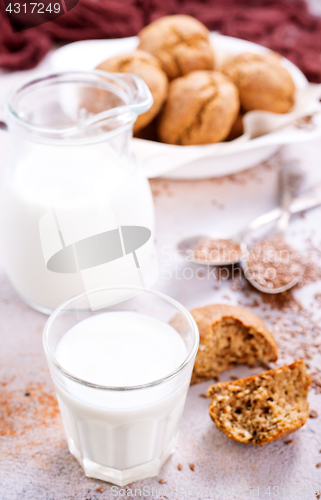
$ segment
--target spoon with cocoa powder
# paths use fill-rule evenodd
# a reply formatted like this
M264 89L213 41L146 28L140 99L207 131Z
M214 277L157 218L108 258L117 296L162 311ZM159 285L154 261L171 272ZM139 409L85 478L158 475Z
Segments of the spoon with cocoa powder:
M228 265L240 262L243 254L246 250L246 244L236 237L235 236L230 238L225 234L217 233L210 236L202 235L190 237L183 240L178 244L177 248L185 257L187 261L203 265L221 266Z
M177 248L179 252L183 255L188 262L192 262L200 265L221 266L235 264L245 259L247 252L247 247L245 240L249 233L279 219L284 211L281 207L277 207L253 220L237 234L231 235L220 233L197 235L183 239L178 243ZM319 194L312 194L310 191L292 200L290 207L290 215L316 207L321 204L321 198ZM280 182L281 198L284 182ZM283 214L282 224L287 223Z
M291 214L290 209L292 203L298 191L304 177L303 172L295 161L284 165L280 173L281 209L281 214L278 220L272 237L256 242L243 257L242 262L245 276L252 285L260 291L265 293L274 294L283 292L293 287L300 281L302 274L302 267L300 263L300 255L288 244L284 238L285 233L289 223Z

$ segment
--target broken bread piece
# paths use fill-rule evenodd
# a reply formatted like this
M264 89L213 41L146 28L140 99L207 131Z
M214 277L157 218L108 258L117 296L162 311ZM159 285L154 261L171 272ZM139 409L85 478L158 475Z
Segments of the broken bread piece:
M210 416L218 428L230 438L239 442L260 445L282 438L295 431L304 425L309 415L307 397L309 387L311 380L306 371L306 364L302 361L297 361L290 365L268 371L261 374L230 382L224 382L211 386L206 394L212 399L209 409Z
M226 370L232 368L234 364L244 364L253 365L259 362L265 363L277 360L277 345L272 334L260 318L251 312L241 307L217 304L195 309L190 312L198 325L200 336L200 343L194 366L191 384L212 378Z

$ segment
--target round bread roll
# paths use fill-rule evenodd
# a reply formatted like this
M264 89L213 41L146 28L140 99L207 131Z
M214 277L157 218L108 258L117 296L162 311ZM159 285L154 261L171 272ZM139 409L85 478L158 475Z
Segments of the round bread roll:
M256 109L279 113L285 113L289 111L294 103L295 86L291 77L287 70L281 65L279 57L275 54L261 55L248 53L244 53L236 56L225 63L220 70L231 79L239 89L241 105L245 112Z
M227 138L225 140L230 141L234 140L244 134L244 129L243 122L244 112L241 111L237 117L231 128L230 132Z
M134 125L134 132L137 132L149 124L159 112L164 101L166 100L168 91L168 79L159 62L155 57L148 53L140 50L137 50L132 52L113 57L100 64L96 69L108 72L129 73L135 74L143 79L150 89L154 102L150 109L145 113L139 116Z
M184 75L195 70L210 70L214 69L214 57L212 49L209 42L209 32L204 25L194 18L186 15L173 15L160 18L144 28L138 34L140 41L138 48L146 51L154 55L161 63L163 69L170 80Z
M214 143L222 141L228 136L238 114L240 106L238 92L236 86L223 75L214 71L194 71L183 77L176 79L170 83L168 99L160 116L158 128L159 136L162 142L179 145L190 145Z

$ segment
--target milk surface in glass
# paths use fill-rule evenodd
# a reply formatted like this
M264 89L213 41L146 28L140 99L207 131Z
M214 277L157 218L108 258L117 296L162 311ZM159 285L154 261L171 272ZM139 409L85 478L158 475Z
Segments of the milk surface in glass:
M157 474L160 467L173 451L190 377L190 371L180 381L172 380L145 389L129 391L100 391L67 381L65 387L55 380L59 404L70 450L85 469L86 475L107 480L110 471L110 481L120 485ZM91 383L111 387L125 387L146 384L164 378L181 366L188 354L187 348L181 336L172 326L158 319L132 311L101 312L76 324L62 337L57 346L55 356L59 364L73 376Z

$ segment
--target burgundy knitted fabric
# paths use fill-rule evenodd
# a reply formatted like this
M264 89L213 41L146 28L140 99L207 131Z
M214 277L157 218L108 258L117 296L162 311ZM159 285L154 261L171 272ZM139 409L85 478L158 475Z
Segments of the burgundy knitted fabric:
M305 74L310 81L321 82L321 18L310 14L304 0L82 0L68 13L55 20L19 33L13 34L6 16L2 0L0 0L0 67L8 69L24 69L34 67L48 51L53 41L68 42L87 39L124 37L135 35L145 25L163 15L183 13L191 15L199 19L211 30L216 30L223 34L256 42L280 53L295 63Z
M46 54L52 45L50 38L45 34L41 34L34 29L29 30L19 33L13 33L7 17L1 0L0 1L0 68L9 69L7 70L29 69L34 67Z

